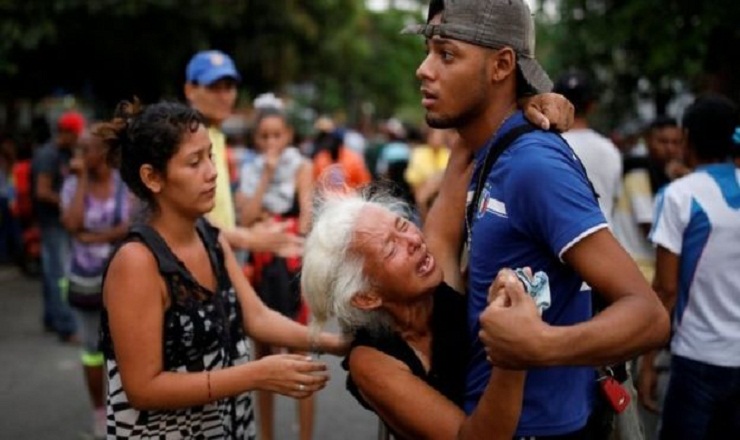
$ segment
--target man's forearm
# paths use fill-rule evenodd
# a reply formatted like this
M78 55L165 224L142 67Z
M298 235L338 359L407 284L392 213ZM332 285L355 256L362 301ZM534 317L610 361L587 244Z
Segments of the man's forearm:
M677 295L676 287L670 287L666 288L656 281L653 285L654 289L666 310L671 314L675 306Z
M453 152L444 174L437 198L429 211L424 229L428 242L434 246L452 249L457 248L463 232L463 224L467 191L467 187L472 173L472 164L470 154L462 149Z
M293 242L291 238L276 225L275 230L262 229L258 232L255 231L256 226L254 225L248 228L239 226L233 228L220 230L224 237L232 248L260 252L279 252L284 246Z
M640 371L643 371L647 369L654 369L655 360L659 351L657 350L650 350L643 354L640 365Z
M224 228L220 230L221 233L230 246L235 249L249 249L249 241L248 234L244 231L238 231L237 228L242 229L247 229L238 227L233 229L229 228Z
M549 326L543 339L542 357L538 366L579 365L600 366L626 361L645 351L663 346L669 336L669 322L667 312L653 302L638 296L631 296L619 300L589 321L570 326Z

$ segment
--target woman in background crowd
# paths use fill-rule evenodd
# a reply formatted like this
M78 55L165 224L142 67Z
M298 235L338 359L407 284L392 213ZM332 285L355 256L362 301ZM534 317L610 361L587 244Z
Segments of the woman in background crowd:
M109 166L107 160L108 147L97 131L100 126L92 126L90 131L81 136L75 157L70 162L71 174L64 181L61 193L62 223L72 236L71 264L68 271L67 298L75 313L82 342L82 362L88 392L93 405L93 434L95 438L104 438L106 434L106 416L104 402L103 356L99 349L98 339L102 304L102 276L104 268L113 249L113 243L125 236L129 225L129 194L118 172Z

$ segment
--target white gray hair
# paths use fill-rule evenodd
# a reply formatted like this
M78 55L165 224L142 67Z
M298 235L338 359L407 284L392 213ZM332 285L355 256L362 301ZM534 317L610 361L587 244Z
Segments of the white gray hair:
M387 191L371 186L360 192L328 192L318 195L314 202L313 224L305 242L301 278L301 286L314 318L311 331L318 332L330 318L336 317L343 333L351 335L361 328L375 334L390 329L389 316L382 310L367 311L352 306L351 301L356 294L370 290L373 285L373 280L368 279L364 272L364 257L351 249L357 221L365 207L374 206L385 209L407 218L411 210L406 203L389 195Z

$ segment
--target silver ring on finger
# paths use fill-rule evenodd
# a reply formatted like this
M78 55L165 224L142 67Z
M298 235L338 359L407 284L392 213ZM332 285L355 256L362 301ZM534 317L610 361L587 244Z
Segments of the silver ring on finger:
M305 391L306 388L304 384L298 384L298 390L302 392Z

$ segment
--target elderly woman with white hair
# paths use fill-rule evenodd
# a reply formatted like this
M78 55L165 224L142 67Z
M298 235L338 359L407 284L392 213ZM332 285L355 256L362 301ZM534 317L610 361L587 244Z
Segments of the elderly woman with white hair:
M320 328L329 318L336 317L344 333L355 339L343 366L349 371L347 387L363 406L377 413L398 438L421 439L481 438L489 439L512 439L521 409L525 372L495 369L476 411L467 417L462 409L468 341L466 323L466 305L460 273L459 248L463 231L462 223L449 220L463 217L466 189L457 175L470 172L470 157L457 147L452 154L438 201L424 226L426 236L405 216L405 205L396 199L381 195L366 193L325 194L316 207L313 228L307 239L302 272L302 286L315 318L314 325ZM513 295L526 296L522 285L512 273L501 273L491 287L491 292L499 295L490 307L505 307L505 299Z

